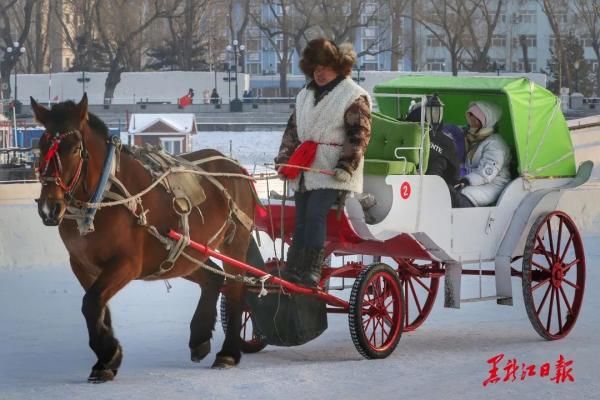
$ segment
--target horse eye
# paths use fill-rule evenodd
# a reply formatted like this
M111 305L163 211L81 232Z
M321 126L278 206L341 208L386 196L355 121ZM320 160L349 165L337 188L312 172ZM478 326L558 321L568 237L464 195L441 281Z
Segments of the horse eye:
M72 153L75 154L79 153L81 151L81 147L79 144L77 147L76 145L73 149Z

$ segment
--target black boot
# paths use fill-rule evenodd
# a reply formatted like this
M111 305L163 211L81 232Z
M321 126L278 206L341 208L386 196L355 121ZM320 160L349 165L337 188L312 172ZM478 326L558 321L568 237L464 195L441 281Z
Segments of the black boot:
M281 273L281 278L293 283L300 283L302 280L302 273L304 261L303 257L304 253L304 248L299 248L292 243L288 250L286 261L286 265L285 269Z
M318 287L321 279L321 271L325 253L323 248L309 248L305 249L304 266L305 270L302 283L309 287Z

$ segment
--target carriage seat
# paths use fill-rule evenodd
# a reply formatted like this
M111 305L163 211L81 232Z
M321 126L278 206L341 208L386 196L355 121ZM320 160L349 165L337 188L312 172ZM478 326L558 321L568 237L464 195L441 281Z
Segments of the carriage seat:
M374 112L372 115L371 138L365 154L364 174L384 176L389 175L406 175L417 174L419 163L419 148L421 144L421 128L419 123L400 121L388 116ZM429 135L425 134L423 161L426 167L429 153ZM397 155L402 158L396 158L395 149L402 146L407 149L398 150Z

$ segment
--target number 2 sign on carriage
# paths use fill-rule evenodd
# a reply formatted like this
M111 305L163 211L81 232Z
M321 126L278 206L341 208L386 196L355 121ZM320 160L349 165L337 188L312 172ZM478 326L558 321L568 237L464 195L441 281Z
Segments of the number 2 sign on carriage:
M573 373L573 368L574 361L565 359L562 353L552 367L551 362L545 362L538 367L536 364L521 363L516 358L506 359L505 366L502 368L503 374L502 378L499 366L505 355L501 353L487 360L487 362L491 367L488 372L488 376L482 383L485 388L489 384L512 382L519 380L522 381L536 377L547 379L556 384L575 381Z
M410 183L408 181L404 181L406 182L403 182L400 188L400 193L402 198L404 199L408 199L410 196L412 191Z

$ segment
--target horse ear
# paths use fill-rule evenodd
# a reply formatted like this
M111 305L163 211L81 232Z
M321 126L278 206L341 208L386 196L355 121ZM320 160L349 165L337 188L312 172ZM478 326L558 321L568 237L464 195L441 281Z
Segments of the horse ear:
M34 98L30 96L30 103L35 116L35 119L40 123L44 125L46 124L48 118L49 112L49 110L42 105L36 102Z
M80 121L88 120L88 100L87 93L84 93L82 98L78 104L77 106L78 112L79 110Z

